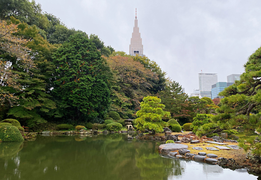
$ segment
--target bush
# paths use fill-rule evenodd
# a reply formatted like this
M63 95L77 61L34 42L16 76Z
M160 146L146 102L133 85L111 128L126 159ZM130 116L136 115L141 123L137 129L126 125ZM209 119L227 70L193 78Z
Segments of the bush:
M14 119L5 119L1 122L4 122L12 124L12 125L17 127L22 125L20 123L18 120Z
M60 124L56 126L57 130L70 130L74 129L74 126L70 124Z
M191 131L193 129L191 127L192 123L186 123L183 125L183 129L186 131Z
M117 112L113 111L111 111L107 114L114 120L120 120L120 116Z
M103 124L94 123L92 127L93 131L94 130L104 129L106 126L107 125Z
M112 119L109 119L105 120L104 124L106 125L114 122Z
M170 125L178 124L178 125L180 124L176 121L178 120L172 119L171 118L168 122L169 125L172 126Z
M20 142L24 141L24 140L20 132L17 127L13 126L5 125L1 126L0 127L0 139L4 142Z
M89 122L85 124L85 127L88 129L92 129L93 125L93 124Z
M0 122L0 126L12 126L12 124L10 123Z
M80 131L82 129L86 130L86 127L81 125L78 125L74 128L78 131Z
M5 123L9 123L14 126L18 128L20 130L18 131L23 131L24 133L24 128L23 128L18 120L14 119L6 119L0 122L1 124L2 122Z
M196 133L199 128L205 124L211 123L211 115L207 114L197 114L196 117L193 118L193 121L191 127L193 132Z
M176 143L172 140L168 140L167 139L166 144L169 143Z
M121 124L122 124L123 128L125 125L125 120L123 119L116 121Z
M122 128L123 127L122 124L115 122L108 124L106 127L107 130L110 131L120 131Z
M175 124L171 126L171 130L174 132L181 132L181 126L179 124Z

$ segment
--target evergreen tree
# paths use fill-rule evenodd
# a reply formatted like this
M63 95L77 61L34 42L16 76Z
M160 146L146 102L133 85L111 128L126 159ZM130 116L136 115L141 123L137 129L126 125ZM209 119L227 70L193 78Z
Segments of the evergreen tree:
M109 107L110 103L110 86L108 80L110 75L110 71L104 60L94 44L86 35L79 33L70 37L68 42L65 42L57 51L53 56L56 69L53 93L57 102L58 102L60 115L68 120L75 121L81 121L90 120L97 117L102 117Z

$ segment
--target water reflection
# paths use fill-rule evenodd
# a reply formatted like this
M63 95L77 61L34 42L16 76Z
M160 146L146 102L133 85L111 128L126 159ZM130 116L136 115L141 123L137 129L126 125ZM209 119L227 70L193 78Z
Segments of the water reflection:
M72 179L76 180L81 179L106 180L144 180L148 179L152 180L181 179L186 179L186 177L194 177L195 174L212 174L222 174L222 168L214 166L189 163L175 159L165 158L160 156L157 151L157 146L155 142L127 141L127 135L113 134L107 136L79 137L72 136L66 137L39 137L33 142L25 142L23 146L11 143L8 150L7 145L3 146L4 143L0 144L0 179L10 179L14 180L18 179L35 180L33 179L44 180L61 179L66 180ZM202 171L195 171L196 167ZM190 171L192 171L192 176Z

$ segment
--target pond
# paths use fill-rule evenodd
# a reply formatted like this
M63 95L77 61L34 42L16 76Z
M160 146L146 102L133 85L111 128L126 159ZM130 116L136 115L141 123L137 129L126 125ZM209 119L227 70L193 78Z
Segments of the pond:
M23 143L0 143L0 179L7 180L60 180L81 180L85 179L98 180L166 180L178 179L183 180L199 179L203 180L207 179L212 180L218 179L227 180L235 179L240 180L246 180L257 179L257 176L251 175L244 171L233 171L228 169L224 169L216 165L211 165L189 161L174 159L163 157L158 154L158 147L159 143L152 141L127 141L127 135L117 134L111 134L106 136L102 135L90 137L71 136L57 137L50 137L38 136L36 140Z

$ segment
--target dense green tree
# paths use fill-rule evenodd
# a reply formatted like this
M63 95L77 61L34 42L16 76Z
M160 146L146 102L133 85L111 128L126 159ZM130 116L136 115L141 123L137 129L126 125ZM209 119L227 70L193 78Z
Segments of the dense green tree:
M110 103L110 86L108 80L110 73L109 69L94 43L86 36L80 33L70 37L68 42L65 42L56 52L53 57L57 68L55 75L55 86L53 90L53 93L59 105L61 105L59 108L60 114L69 120L76 121L83 121L92 119L98 117L102 117L109 107Z
M164 123L162 120L162 118L168 118L170 117L170 113L166 111L162 110L165 108L165 105L161 104L161 99L157 97L153 96L148 96L143 98L143 102L141 102L140 106L141 108L136 114L138 118L136 120L137 125L137 129L143 131L146 129L150 130L154 132L161 132L163 131Z
M177 82L169 80L168 80L164 89L164 90L159 93L161 100L162 98L162 103L166 106L165 109L165 110L170 112L172 117L179 120L179 121L183 123L188 122L191 117L191 113L190 115L188 108L188 101L187 103L188 96L183 90L182 86Z

